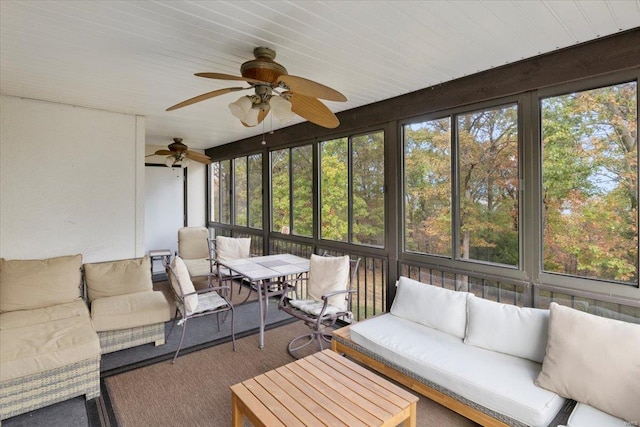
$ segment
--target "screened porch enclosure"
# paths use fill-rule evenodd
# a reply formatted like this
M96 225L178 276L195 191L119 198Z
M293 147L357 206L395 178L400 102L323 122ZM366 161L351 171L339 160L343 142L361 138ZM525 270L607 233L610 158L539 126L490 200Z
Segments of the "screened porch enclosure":
M640 71L640 29L520 62L339 114L341 126L331 131L306 122L268 134L263 147L261 136L206 150L214 161L209 170L207 213L212 234L252 238L253 254L290 253L307 257L314 253L358 257L362 259L352 310L357 321L390 310L397 278L403 275L430 285L471 292L480 297L521 306L545 308L553 301L599 315L640 323L640 291L638 283L638 98Z

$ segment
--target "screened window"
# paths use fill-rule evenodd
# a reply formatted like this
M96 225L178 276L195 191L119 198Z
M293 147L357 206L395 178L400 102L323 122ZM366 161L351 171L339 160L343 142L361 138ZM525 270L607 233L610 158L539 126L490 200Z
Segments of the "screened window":
M404 141L404 212L405 218L404 241L405 251L452 257L451 216L451 133L450 118L446 118L407 125L403 127Z
M290 173L289 168L290 164L289 160L290 154L290 149L285 149L281 150L276 150L271 152L271 178L272 216L271 214L272 221L271 230L285 234L290 234Z
M311 144L291 149L292 171L292 193L293 197L292 204L292 220L291 233L297 235L309 237L313 237L313 153Z
M234 159L234 208L235 218L234 225L247 226L247 199L247 157L242 157Z
M219 222L220 212L219 210L220 206L220 162L213 162L210 167L211 186L210 207L210 221L215 222Z
M220 194L219 198L220 202L220 211L219 222L227 224L231 223L231 160L220 161L219 174L219 184Z
M263 208L262 195L262 154L248 156L248 169L247 174L248 178L248 215L249 227L258 229L262 229L263 217L262 206Z
M321 220L321 238L329 240L348 242L348 211L349 205L348 176L348 138L340 138L320 143L320 154Z
M464 260L471 260L516 267L520 266L519 187L519 165L518 106L514 104L458 114L442 118L404 125L403 130L404 153L403 157L404 187L404 251L453 258ZM452 179L454 175L458 184L455 201L452 195ZM452 146L456 149L456 163L452 159ZM451 124L455 122L455 132L452 132Z
M384 132L374 132L347 138L342 138L321 142L319 147L320 157L320 195L321 239L363 244L382 247L385 243L384 188Z
M545 98L541 102L542 170L541 186L543 226L543 271L570 276L634 284L638 283L638 136L637 82L621 84Z
M232 216L234 225L262 229L262 154L258 154L211 163L211 192L210 221L227 224L231 224Z
M288 149L278 150L271 152L272 170L272 231L287 234L309 237L313 237L313 154L311 145L304 145Z
M518 116L517 104L498 108L479 111L458 115L456 120L457 132L459 199L458 211L459 217L458 231L459 235L458 258L482 261L513 266L519 266L519 241Z

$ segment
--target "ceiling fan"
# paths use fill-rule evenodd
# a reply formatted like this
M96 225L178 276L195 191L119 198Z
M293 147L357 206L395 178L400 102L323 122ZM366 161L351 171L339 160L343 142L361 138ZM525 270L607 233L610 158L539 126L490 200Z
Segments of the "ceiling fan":
M248 83L250 87L232 87L220 89L197 96L169 107L166 111L170 111L218 96L232 92L253 89L255 94L244 96L228 105L232 114L242 121L243 125L249 127L255 126L262 122L271 110L280 123L286 123L296 114L315 124L328 128L336 128L339 124L339 120L318 98L326 100L343 102L347 100L343 94L329 87L305 78L287 74L286 68L274 61L276 54L274 50L264 47L256 47L253 52L256 58L243 63L240 68L241 76L210 72L196 73L195 76L214 79L225 80L244 81Z
M205 164L211 164L212 162L208 156L188 149L186 145L182 143L182 138L173 138L174 142L168 145L168 150L159 150L152 154L145 157L157 155L160 156L167 156L165 163L168 167L187 167L190 161L193 161Z

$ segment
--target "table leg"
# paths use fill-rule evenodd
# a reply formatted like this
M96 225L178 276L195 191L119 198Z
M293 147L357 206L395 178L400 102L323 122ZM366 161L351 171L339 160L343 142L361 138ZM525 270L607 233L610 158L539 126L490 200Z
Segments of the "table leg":
M232 393L232 427L242 427L243 423L243 417L238 405L238 397L234 394L236 393Z
M403 426L406 427L416 427L417 420L416 419L417 415L416 412L417 402L414 402L410 404L410 416L403 422Z
M264 346L264 339L265 317L265 310L263 300L263 284L261 280L256 283L259 302L258 300L259 308L260 321L259 340L259 347L261 350Z

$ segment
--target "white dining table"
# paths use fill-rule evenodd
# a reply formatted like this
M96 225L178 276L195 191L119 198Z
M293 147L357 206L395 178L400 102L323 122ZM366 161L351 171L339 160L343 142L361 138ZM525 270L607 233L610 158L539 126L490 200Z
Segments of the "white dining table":
M258 300L260 316L259 347L264 348L264 332L268 310L268 296L279 294L282 292L270 292L270 288L273 284L272 279L294 276L298 277L303 274L309 272L309 259L290 254L278 254L272 255L252 257L221 261L217 261L218 264L230 270L233 276L241 276L248 281L250 286L255 285L258 295Z

